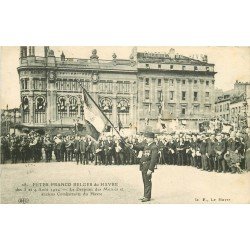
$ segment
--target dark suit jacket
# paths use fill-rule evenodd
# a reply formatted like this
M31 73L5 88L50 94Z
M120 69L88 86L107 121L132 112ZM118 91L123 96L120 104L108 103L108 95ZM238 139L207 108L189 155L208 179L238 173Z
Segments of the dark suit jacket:
M88 143L84 141L80 141L80 149L81 153L85 153L87 151L88 147Z
M155 167L158 162L158 149L155 142L153 142L149 145L147 144L143 146L143 144L140 148L137 146L133 147L136 149L143 150L143 154L140 161L140 171L145 172L147 172L147 170L152 170L150 171L154 172Z
M80 152L80 141L79 140L75 140L74 143L74 148L75 152Z

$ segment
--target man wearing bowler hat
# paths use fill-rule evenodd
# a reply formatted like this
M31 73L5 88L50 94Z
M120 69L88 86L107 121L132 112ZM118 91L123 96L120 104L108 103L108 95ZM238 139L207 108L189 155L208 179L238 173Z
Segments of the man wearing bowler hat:
M155 137L153 132L146 132L145 135L146 143L144 146L140 146L134 145L135 150L141 150L143 151L142 156L140 160L140 171L142 172L142 176L144 187L144 194L143 198L139 199L143 202L145 202L150 201L151 197L152 183L152 174L158 161L158 149L154 140L154 136Z

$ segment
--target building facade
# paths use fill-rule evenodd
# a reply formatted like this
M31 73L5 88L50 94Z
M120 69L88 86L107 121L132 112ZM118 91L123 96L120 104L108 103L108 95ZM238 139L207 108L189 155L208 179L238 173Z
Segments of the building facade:
M235 128L238 129L242 129L246 127L247 127L247 105L245 93L242 93L241 95L235 96L232 97L230 103L230 120L233 125L234 123Z
M179 55L172 49L167 54L137 52L135 47L131 53L130 59L119 59L114 53L111 60L100 60L96 50L93 50L89 59L67 58L62 51L61 57L56 57L53 50L45 46L43 57L35 56L35 46L21 46L20 51L20 63L18 69L19 76L22 113L22 125L29 127L36 127L55 126L67 129L72 126L75 119L83 119L82 86L85 88L111 121L117 126L119 119L125 128L135 127L138 132L144 130L146 125L152 126L154 129L159 116L166 123L176 118L191 127L197 126L198 119L209 119L213 117L214 105L214 64L207 63L207 56L197 59Z
M215 102L215 115L216 119L220 120L221 121L227 122L231 121L230 112L230 107L231 95L229 94L224 94L222 95L217 97L216 101Z

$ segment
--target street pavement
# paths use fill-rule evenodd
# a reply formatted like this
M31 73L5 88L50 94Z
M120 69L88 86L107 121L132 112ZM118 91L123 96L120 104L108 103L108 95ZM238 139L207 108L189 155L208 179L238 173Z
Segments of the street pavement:
M86 204L90 203L127 204L135 204L140 203L139 198L143 196L143 185L140 171L138 165L128 166L109 166L77 165L73 162L53 162L49 163L26 163L0 165L1 171L1 203L27 203L34 204L39 203L52 204L75 203ZM146 204L185 203L200 203L204 204L215 203L223 204L232 203L250 203L250 173L236 174L208 172L199 170L192 167L184 166L175 166L161 165L156 169L152 179L153 186L152 193L152 200Z

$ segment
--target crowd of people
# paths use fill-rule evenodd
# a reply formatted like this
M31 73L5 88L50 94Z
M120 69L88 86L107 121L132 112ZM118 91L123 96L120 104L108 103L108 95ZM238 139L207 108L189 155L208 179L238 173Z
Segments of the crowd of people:
M129 137L121 138L114 136L101 136L97 142L89 136L77 135L63 135L59 134L55 136L47 135L41 135L33 131L28 134L22 135L13 135L1 136L1 164L10 163L14 164L20 162L24 163L31 162L39 162L43 161L48 162L54 161L61 162L66 162L73 161L77 164L114 165L132 165L140 163L141 153L137 148L138 145L144 145L146 142L144 135L134 135ZM158 165L191 166L205 171L226 172L236 173L246 170L246 165L247 137L242 133L234 131L230 133L212 133L208 134L204 133L185 133L177 132L169 134L157 135L154 139L158 149Z

